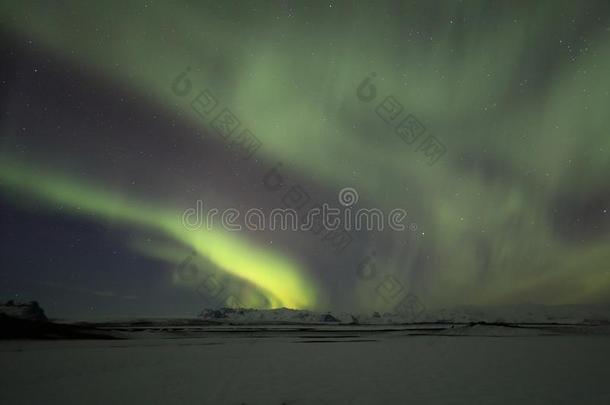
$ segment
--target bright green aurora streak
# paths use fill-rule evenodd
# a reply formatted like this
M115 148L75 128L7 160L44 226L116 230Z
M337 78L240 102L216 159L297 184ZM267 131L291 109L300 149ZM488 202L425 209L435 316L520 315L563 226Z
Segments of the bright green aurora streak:
M250 282L262 292L271 308L315 308L315 288L303 271L286 258L251 246L228 232L203 230L189 230L182 223L179 211L161 210L102 191L98 188L83 185L64 177L11 162L4 159L0 168L0 181L4 187L16 193L25 193L51 208L65 205L72 214L91 217L97 220L113 220L160 231L191 248L226 272ZM256 302L248 302L246 297L239 297L244 303L256 306Z
M27 8L26 2L3 2L0 6L6 31L27 39L71 63L79 64L149 99L205 130L208 125L171 91L171 81L188 66L194 66L191 78L195 88L211 88L263 142L258 159L270 165L281 160L329 190L355 185L365 206L383 209L405 207L420 229L406 259L402 235L397 235L386 245L370 240L370 248L377 250L380 271L417 284L428 305L542 303L610 303L610 233L560 235L552 219L559 200L581 207L599 195L608 195L609 157L610 23L598 17L595 27L570 28L573 21L594 21L595 11L577 1L498 2L386 2L332 3L296 3L289 14L268 2L209 2L163 3L145 8L133 2L71 2L60 8L50 2ZM34 171L2 164L2 178L14 188L24 189L53 203L70 203L83 211L157 229L194 248L228 272L248 280L264 290L273 306L310 307L327 300L326 284L314 289L309 268L301 270L287 258L251 247L233 235L186 231L172 210L141 209L138 204L55 177L34 178ZM356 99L356 87L370 72L376 72L379 98L392 94L447 145L448 156L431 167L399 141L369 106ZM337 298L369 311L386 305L362 282ZM599 223L604 219L601 209L594 213Z

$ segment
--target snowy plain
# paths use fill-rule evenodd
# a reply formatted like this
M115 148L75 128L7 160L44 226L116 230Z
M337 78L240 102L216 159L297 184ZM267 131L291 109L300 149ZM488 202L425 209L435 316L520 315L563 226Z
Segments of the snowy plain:
M122 340L6 340L0 343L0 404L161 404L172 403L197 404L498 404L610 404L610 337L607 326L585 327L560 325L516 327L492 325L466 325L444 329L436 325L396 326L348 325L251 325L245 326L217 325L191 326L166 322L155 326L110 325L108 329Z

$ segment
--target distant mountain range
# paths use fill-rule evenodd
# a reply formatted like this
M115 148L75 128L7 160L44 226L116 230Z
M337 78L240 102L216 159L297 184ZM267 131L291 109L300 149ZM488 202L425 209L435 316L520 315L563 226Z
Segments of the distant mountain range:
M497 323L546 323L569 324L610 324L610 307L568 305L560 306L524 305L522 306L461 307L450 310L427 311L416 314L412 312L404 314L374 312L370 314L351 314L343 312L318 312L306 310L296 310L284 308L267 310L226 308L214 309L205 309L200 313L198 318L205 321L232 324L351 324L374 325L416 323L474 323L478 322Z
M204 309L196 318L176 319L172 322L186 322L241 325L268 324L279 324L294 325L298 324L319 325L388 325L433 323L450 324L488 323L503 324L575 324L606 325L610 324L610 306L600 306L566 305L562 306L522 305L520 306L460 307L450 310L446 309L431 311L410 312L401 314L373 312L368 314L352 314L345 312L319 312L307 310L297 310L284 308L276 309L250 309L232 308ZM50 324L41 306L36 302L20 303L9 301L0 305L0 319L4 323L18 321L40 324Z
M25 303L18 303L12 300L10 300L3 304L0 304L0 316L4 316L17 319L35 321L48 321L44 311L36 301L33 301Z

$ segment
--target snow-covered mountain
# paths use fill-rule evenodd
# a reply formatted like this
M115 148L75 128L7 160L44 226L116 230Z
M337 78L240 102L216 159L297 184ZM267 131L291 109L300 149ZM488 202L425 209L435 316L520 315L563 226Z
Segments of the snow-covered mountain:
M574 324L610 324L610 308L598 306L558 306L524 305L522 306L462 307L449 310L445 309L415 313L411 312L402 314L392 313L352 314L341 312L318 312L306 310L296 310L284 308L267 310L226 308L214 309L204 309L199 315L200 320L232 324L346 324L383 325L413 323L474 323L478 322L497 323L551 323Z
M10 318L33 321L37 321L41 322L48 320L43 310L37 302L33 301L26 303L17 303L11 300L3 304L0 304L0 314Z
M225 323L241 323L245 324L264 323L307 324L318 324L322 323L337 324L346 324L355 323L356 321L350 314L342 313L333 313L329 312L321 313L305 310L296 310L284 308L267 310L247 309L219 308L221 309L205 309L200 313L199 318L203 320L214 321Z

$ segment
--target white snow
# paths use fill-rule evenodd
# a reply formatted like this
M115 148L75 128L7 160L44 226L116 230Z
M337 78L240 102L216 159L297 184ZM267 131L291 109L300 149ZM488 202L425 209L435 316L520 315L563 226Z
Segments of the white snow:
M217 309L206 309L201 312L198 319L222 323L241 324L349 324L380 325L412 323L471 323L476 322L499 323L537 323L588 324L608 324L610 319L610 309L606 307L582 306L547 306L525 305L521 306L473 307L460 307L450 310L444 309L432 311L423 310L413 317L413 311L407 314L393 313L352 314L337 312L318 312L303 310L294 310L285 308L269 310L221 308Z
M4 371L0 383L0 401L4 404L163 404L172 403L272 405L287 404L552 404L610 404L610 386L607 382L610 338L597 336L507 337L441 337L377 334L339 338L322 331L303 336L296 330L294 335L280 333L263 336L244 334L208 334L198 338L174 339L139 339L124 341L9 341L0 345L0 366ZM437 347L438 339L449 342L441 354Z

